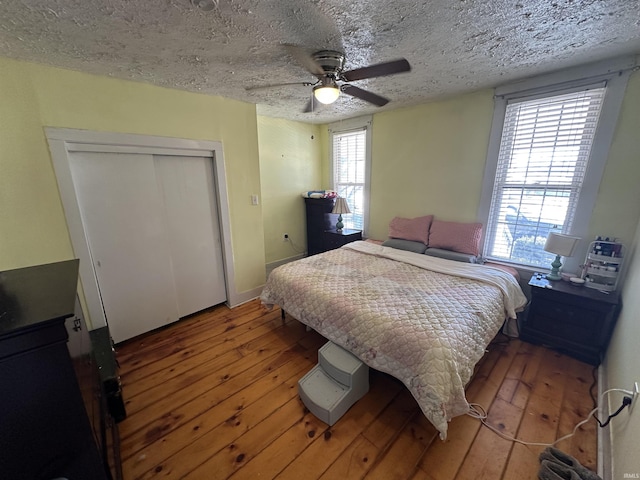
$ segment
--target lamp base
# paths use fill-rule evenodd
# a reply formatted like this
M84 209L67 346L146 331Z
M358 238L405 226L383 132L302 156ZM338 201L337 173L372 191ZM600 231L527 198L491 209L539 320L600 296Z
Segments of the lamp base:
M561 280L561 277L559 273L559 270L562 265L560 259L561 259L560 255L556 255L556 256L555 260L551 263L552 268L550 273L546 275L546 279L548 280L555 281Z
M339 213L338 222L336 223L336 227L335 227L337 232L341 232L343 230L344 226L342 219L342 215L340 214Z

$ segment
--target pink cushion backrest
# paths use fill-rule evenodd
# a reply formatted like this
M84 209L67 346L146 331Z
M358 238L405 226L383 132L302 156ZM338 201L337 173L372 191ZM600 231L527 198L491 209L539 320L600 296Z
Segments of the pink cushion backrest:
M434 220L431 225L429 237L429 247L445 249L476 256L480 254L480 245L482 233L482 223L471 223L449 222Z
M406 218L396 217L392 219L389 225L389 237L401 239L421 242L428 246L429 240L429 233L431 224L433 220L433 215L429 215L410 219Z

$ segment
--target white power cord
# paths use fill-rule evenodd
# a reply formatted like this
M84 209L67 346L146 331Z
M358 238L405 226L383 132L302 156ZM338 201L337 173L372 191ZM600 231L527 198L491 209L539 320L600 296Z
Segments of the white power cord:
M509 436L505 434L495 427L487 422L487 414L485 410L481 405L470 403L470 411L466 414L479 420L488 428L496 433L504 439L525 445L540 446L554 446L560 442L573 436L579 428L590 420L593 415L597 412L598 407L594 408L588 415L587 418L578 423L570 434L568 434L550 443L528 442ZM620 392L630 396L634 393L623 389L613 388L603 392L600 398L601 403L604 396L612 392Z

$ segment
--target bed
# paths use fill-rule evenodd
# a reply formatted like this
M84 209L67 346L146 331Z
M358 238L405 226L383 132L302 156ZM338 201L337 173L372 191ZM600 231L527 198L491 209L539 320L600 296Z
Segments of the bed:
M514 318L527 301L514 277L503 270L478 264L462 263L358 240L334 250L283 265L271 272L261 296L262 302L268 306L277 305L292 316L330 340L353 353L369 366L392 375L403 382L417 401L424 414L438 430L442 439L446 438L448 421L455 416L467 413L469 409L463 390L471 378L475 365L483 355L488 344L500 330L506 318Z

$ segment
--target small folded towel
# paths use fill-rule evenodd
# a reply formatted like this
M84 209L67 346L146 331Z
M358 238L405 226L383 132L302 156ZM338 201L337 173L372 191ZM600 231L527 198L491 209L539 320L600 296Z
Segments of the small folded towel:
M307 198L335 198L338 196L336 192L331 190L310 190L312 191L307 191L302 193L302 197Z

